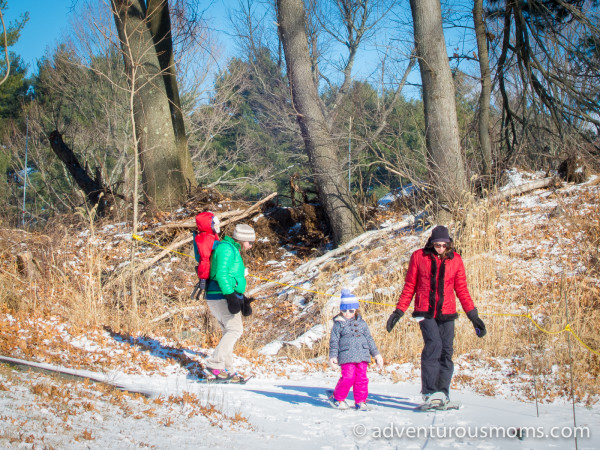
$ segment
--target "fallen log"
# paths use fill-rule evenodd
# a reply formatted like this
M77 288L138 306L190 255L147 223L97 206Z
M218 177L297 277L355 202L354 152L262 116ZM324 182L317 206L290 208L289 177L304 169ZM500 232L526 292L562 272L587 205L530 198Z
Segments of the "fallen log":
M56 129L48 137L51 148L58 158L62 161L79 188L85 193L88 203L93 206L97 206L97 212L99 216L105 215L110 209L114 202L114 198L126 199L121 195L116 193L103 183L100 170L96 169L95 177L88 173L87 166L84 168L81 164L71 148L64 143L62 136Z
M119 390L142 395L149 398L156 396L152 391L136 386L117 383L111 380L109 375L100 374L85 370L77 370L46 363L42 363L19 359L0 355L0 363L6 364L23 369L27 369L46 374L57 375L65 379L72 380L87 380L108 385Z
M374 230L370 230L354 238L345 244L301 265L289 274L277 282L270 282L263 284L252 290L248 295L252 296L261 290L277 285L286 284L300 276L308 274L313 269L328 263L340 255L345 254L351 251L355 252L363 248L374 240L390 233L413 225L415 221L415 216L409 216L406 220L385 228Z

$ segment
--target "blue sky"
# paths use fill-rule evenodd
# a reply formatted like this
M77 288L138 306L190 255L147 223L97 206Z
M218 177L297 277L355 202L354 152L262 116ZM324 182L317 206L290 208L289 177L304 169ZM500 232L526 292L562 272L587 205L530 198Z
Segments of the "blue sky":
M53 47L62 35L67 31L69 16L73 0L7 0L8 9L4 13L5 24L13 22L28 10L30 19L22 31L20 40L10 49L20 55L29 68L28 75L36 68L35 61L43 56L47 47Z
M47 49L52 49L69 31L69 22L76 7L87 0L7 0L7 8L4 12L6 24L16 21L24 12L29 12L29 20L22 32L19 41L10 49L22 58L28 66L28 75L32 75L37 69L36 60L41 59L44 55ZM230 26L226 18L228 9L237 5L237 0L208 0L199 4L204 10L204 16L221 41L231 53L234 46L227 31ZM375 52L360 55L361 61L355 67L355 75L361 76L369 75L378 63ZM419 78L416 72L411 77L415 77Z
M70 17L77 4L78 0L7 0L8 9L3 12L5 22L8 26L26 12L29 12L29 20L22 31L21 36L16 44L9 49L20 56L28 66L28 74L31 75L36 69L36 61L44 56L46 49L54 47L69 30L69 23ZM222 15L221 19L215 22L222 22L227 9L224 5L232 0L213 0L212 3L206 2L205 8L210 8L211 15ZM225 38L225 33L221 33L221 39Z

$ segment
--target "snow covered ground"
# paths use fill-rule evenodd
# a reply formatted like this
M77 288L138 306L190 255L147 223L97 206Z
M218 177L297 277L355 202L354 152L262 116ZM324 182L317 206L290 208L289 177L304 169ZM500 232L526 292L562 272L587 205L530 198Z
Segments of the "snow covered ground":
M290 372L287 377L251 379L246 385L209 385L198 382L182 372L166 376L148 376L119 374L103 375L112 381L134 389L142 388L150 394L150 398L130 398L125 406L115 406L101 397L76 413L59 412L39 399L39 395L6 381L10 376L3 370L0 383L6 389L0 396L0 424L5 426L0 435L0 448L32 448L35 444L50 448L173 448L182 449L213 448L286 449L399 448L486 448L490 449L529 448L574 448L576 433L578 449L600 449L600 408L575 408L578 429L573 427L573 410L570 404L539 405L539 418L534 404L485 397L466 391L452 392L452 399L463 403L461 410L429 412L414 411L420 400L418 379L407 383L393 383L372 371L369 397L370 411L333 410L325 398L324 389L333 387L337 380L333 372L304 374L300 371ZM212 421L194 411L185 401L168 407L159 399L196 398L200 403L217 405L229 417L246 417L248 421L215 417ZM47 375L20 373L39 385Z

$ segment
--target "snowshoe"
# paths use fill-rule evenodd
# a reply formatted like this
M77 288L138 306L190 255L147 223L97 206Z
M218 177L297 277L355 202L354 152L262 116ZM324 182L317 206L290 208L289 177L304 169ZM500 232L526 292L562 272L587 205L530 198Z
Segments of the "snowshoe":
M245 384L246 382L252 378L252 376L245 377L240 374L236 372L229 374L228 382L231 383Z
M209 369L203 369L202 373L203 377L199 380L208 383L238 384L244 384L253 377L252 376L246 377L242 376L236 372L230 374L227 370Z
M424 396L425 402L417 407L416 410L423 411L442 410L459 409L462 403L458 402L451 402L446 395L442 392L436 392L432 394Z

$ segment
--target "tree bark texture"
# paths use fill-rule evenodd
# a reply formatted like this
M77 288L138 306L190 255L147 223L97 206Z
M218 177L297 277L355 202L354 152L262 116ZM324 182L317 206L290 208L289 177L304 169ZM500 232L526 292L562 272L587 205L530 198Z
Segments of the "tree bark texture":
M177 147L182 168L187 183L193 186L197 185L193 171L192 162L188 149L188 142L181 105L176 75L168 0L148 0L148 8L149 24L162 73L170 109Z
M455 89L448 59L443 31L440 0L410 0L414 29L414 36L422 81L426 135L426 141L430 182L433 186L438 202L452 205L461 201L468 190L461 148L455 102Z
M485 22L483 10L483 0L474 0L473 17L478 50L479 61L481 80L481 91L479 99L478 124L479 142L482 156L483 168L483 174L488 176L491 175L492 165L492 157L490 133L489 127L490 117L491 84L491 76L487 44L487 38Z
M139 141L138 146L142 171L142 188L147 201L159 209L171 209L178 206L186 198L189 187L197 185L194 178L187 176L191 167L191 159L188 152L183 158L179 152L172 120L170 102L152 34L145 4L140 0L113 0L113 11L130 85L134 90L134 111L135 125Z
M277 0L277 9L280 38L282 42L287 66L287 74L291 88L293 105L296 111L298 121L318 190L320 200L329 219L335 245L343 244L364 231L359 221L354 202L350 195L342 167L337 154L337 147L327 127L326 117L320 107L318 89L314 82L305 26L305 13L303 0Z

